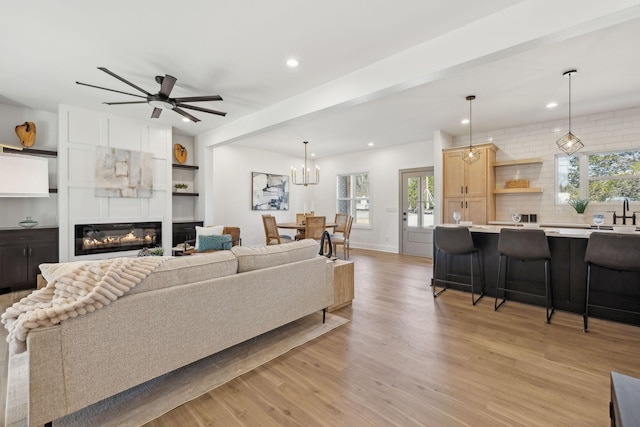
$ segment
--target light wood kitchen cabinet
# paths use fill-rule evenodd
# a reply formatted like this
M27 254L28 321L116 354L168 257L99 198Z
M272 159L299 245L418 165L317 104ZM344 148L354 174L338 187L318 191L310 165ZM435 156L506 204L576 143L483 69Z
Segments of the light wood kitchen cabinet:
M453 223L453 211L461 211L463 221L471 221L475 224L484 224L495 219L495 199L493 191L495 187L495 176L492 165L495 161L495 154L498 148L493 144L480 144L474 146L480 150L480 159L474 163L470 165L462 160L462 153L466 147L459 147L443 150L443 211L442 223Z

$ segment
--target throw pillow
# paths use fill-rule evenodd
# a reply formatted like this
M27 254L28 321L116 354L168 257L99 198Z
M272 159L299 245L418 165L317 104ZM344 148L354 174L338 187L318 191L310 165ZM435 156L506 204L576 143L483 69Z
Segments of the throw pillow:
M232 239L230 234L226 234L222 235L199 236L199 247L198 251L203 252L209 250L230 250L232 246Z
M195 227L196 235L196 251L200 251L199 244L199 236L218 235L222 235L223 230L225 226L219 225L220 226L203 227L197 226Z

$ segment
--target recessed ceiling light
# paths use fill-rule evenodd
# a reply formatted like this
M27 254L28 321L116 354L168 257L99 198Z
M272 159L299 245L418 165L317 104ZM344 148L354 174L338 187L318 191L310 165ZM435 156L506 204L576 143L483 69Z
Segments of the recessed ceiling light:
M469 119L466 118L461 120L461 124L467 124L469 123Z
M299 63L299 61L298 60L294 58L289 58L286 63L288 67L293 68L298 67Z
M185 117L181 119L183 120L181 121L186 122L191 122L191 120Z
M554 128L552 131L552 132L557 133L561 131L561 128Z
M315 157L316 155L316 153L311 153L311 157Z
M374 142L369 142L368 145L370 147L374 146Z
M556 107L559 105L555 102L549 102L546 106L546 108L551 109Z

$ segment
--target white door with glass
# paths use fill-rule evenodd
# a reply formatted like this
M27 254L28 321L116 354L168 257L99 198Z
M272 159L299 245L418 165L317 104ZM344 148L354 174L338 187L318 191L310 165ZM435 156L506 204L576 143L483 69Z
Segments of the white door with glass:
M433 212L435 200L433 196L434 189L433 168L421 168L421 169L400 170L401 194L401 243L400 252L404 254L431 257L433 253L433 235L434 217Z

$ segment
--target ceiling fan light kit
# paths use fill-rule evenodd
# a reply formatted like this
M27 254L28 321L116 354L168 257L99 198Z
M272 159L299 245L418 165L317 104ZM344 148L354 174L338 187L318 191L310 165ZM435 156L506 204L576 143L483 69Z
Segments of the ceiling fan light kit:
M162 110L172 110L192 122L198 122L201 120L184 110L188 109L215 115L226 116L226 112L224 112L186 104L184 103L215 101L223 101L222 97L218 95L170 98L170 94L177 80L175 77L167 74L164 76L156 76L155 80L160 86L159 92L155 94L150 93L138 86L116 74L104 67L97 68L144 94L144 96L138 94L125 92L80 82L76 81L77 84L109 91L145 99L144 101L106 102L103 104L112 105L139 104L147 103L154 108L150 118L159 118L161 114Z

